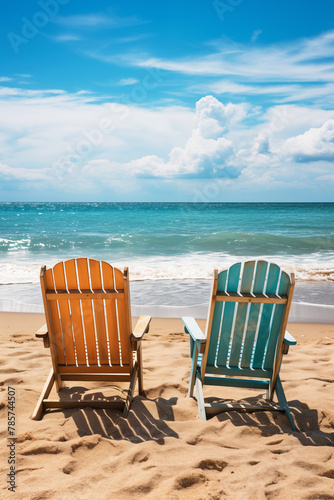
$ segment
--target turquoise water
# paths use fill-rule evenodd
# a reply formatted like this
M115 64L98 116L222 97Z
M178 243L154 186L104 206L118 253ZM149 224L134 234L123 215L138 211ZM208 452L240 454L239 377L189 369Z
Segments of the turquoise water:
M294 271L298 281L325 282L327 287L334 282L334 203L211 203L207 204L185 203L0 203L0 294L18 295L18 288L9 285L38 284L40 265L50 266L60 260L81 256L86 256L105 260L119 267L129 266L131 280L147 280L147 288L152 280L166 280L159 300L168 302L168 281L178 279L182 291L182 280L200 280L205 288L214 267L223 268L238 260L261 257L274 261L289 271Z

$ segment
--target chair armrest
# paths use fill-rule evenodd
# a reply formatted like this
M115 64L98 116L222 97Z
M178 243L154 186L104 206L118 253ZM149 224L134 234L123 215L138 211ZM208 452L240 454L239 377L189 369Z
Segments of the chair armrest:
M35 337L38 338L42 338L43 340L44 347L48 348L49 346L50 348L50 342L46 324L45 324L35 333Z
M193 317L182 317L182 322L183 320L185 332L190 334L192 338L195 342L204 343L206 342L206 338L198 325L196 321Z
M149 328L151 320L151 316L140 316L138 320L131 336L131 341L139 341L142 339L143 335L149 331Z
M287 331L285 331L285 334L283 342L282 350L282 354L286 355L288 353L290 345L296 345L297 343L297 342L291 334Z
M36 338L45 338L48 334L47 326L45 323L35 334Z
M284 342L285 343L288 345L296 345L297 343L296 339L287 331L285 331Z

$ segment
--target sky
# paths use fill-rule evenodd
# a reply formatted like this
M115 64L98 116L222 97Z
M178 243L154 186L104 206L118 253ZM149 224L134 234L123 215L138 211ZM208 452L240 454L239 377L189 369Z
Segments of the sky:
M166 2L149 1L65 0L12 0L0 4L0 201L124 201L267 202L334 201L334 2L330 0L172 0Z

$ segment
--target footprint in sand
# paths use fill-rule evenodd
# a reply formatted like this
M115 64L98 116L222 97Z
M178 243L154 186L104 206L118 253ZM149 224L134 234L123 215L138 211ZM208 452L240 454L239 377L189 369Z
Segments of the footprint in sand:
M228 463L223 461L210 459L203 459L205 460L201 460L197 466L197 468L199 468L203 470L215 470L221 472L228 464Z
M61 452L60 448L55 444L46 443L42 444L38 444L34 443L30 444L20 452L23 455L30 455L51 454L57 454Z
M141 463L145 462L149 459L149 455L146 453L141 451L137 453L136 452L131 461L132 464L137 463Z
M77 462L78 461L72 460L71 460L64 466L62 470L64 474L68 474L68 475L72 473L76 470Z
M176 479L174 485L175 489L178 490L185 489L197 484L203 483L207 481L207 479L205 475L200 473L186 473L188 474L183 474L177 478Z

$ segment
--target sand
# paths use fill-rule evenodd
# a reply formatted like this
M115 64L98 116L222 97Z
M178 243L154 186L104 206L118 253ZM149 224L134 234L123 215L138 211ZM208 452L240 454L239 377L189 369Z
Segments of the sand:
M39 499L177 499L325 499L334 498L334 325L290 324L288 329L299 341L283 360L281 376L289 404L300 432L292 432L285 414L265 412L248 414L224 413L205 422L199 420L196 401L186 397L190 368L189 345L180 320L153 320L143 347L146 398L135 396L128 419L123 419L120 411L83 409L48 412L41 421L31 421L30 417L51 366L49 351L33 335L43 322L43 314L0 313L0 384L1 446L0 499ZM8 491L9 455L7 424L7 386L16 388L16 493ZM105 384L98 386L78 382L79 387L108 396L111 390L121 396L127 385L112 389ZM212 388L206 393L230 397L249 397L254 392Z

